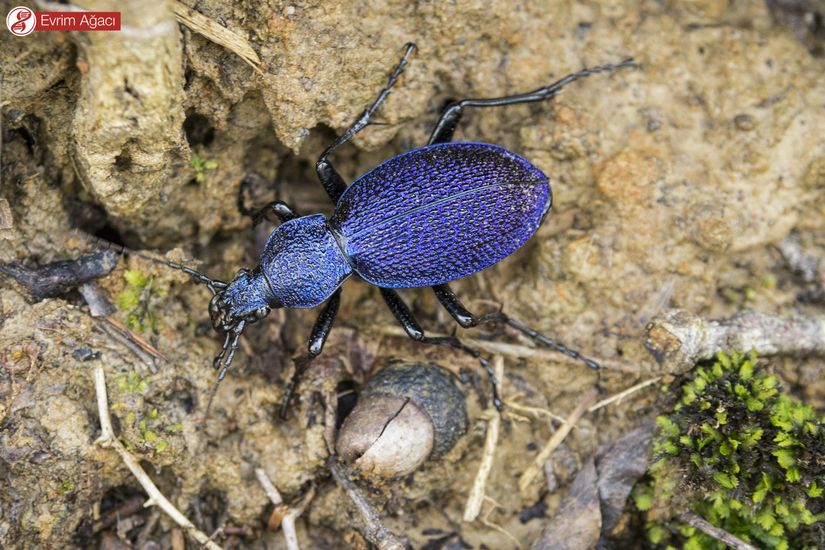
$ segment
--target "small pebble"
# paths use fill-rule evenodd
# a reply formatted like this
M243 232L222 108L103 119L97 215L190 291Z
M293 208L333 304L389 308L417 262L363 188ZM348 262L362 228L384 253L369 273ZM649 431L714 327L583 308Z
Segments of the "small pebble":
M101 356L101 351L94 351L89 348L84 347L76 349L72 352L72 357L79 361L89 361L97 359Z
M756 121L752 116L745 114L739 114L734 117L734 123L737 129L743 131L749 131L753 130L756 126Z

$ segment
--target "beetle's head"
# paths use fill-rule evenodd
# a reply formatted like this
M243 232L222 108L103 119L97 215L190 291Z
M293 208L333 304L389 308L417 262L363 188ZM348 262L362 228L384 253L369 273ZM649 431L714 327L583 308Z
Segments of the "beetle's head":
M209 311L213 327L216 331L229 332L235 332L240 324L248 325L266 317L270 311L271 307L277 307L266 279L259 267L254 270L241 269L227 286L216 291L209 305Z

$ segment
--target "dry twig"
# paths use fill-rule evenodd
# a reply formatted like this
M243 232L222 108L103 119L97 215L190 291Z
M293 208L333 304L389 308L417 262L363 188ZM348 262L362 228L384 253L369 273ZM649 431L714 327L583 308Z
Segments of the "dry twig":
M503 402L506 408L532 415L535 419L544 416L561 423L563 423L567 420L565 418L550 411L542 408L521 404L515 401L515 398L511 399L505 400Z
M665 365L669 372L682 373L691 369L697 362L714 358L718 352L734 350L748 351L754 350L761 355L825 355L825 316L808 316L784 317L752 311L744 311L728 319L708 320L682 310L670 310L654 319L647 329L646 345L659 362Z
M114 340L120 343L145 363L152 373L157 373L156 360L164 361L168 360L165 355L136 333L128 329L118 320L113 316L101 318L97 318L95 326L100 331Z
M302 514L306 507L315 495L315 489L311 488L304 496L298 506L290 507L285 504L279 492L266 473L261 467L255 470L256 477L267 495L275 507L275 514L279 516L281 528L285 538L286 544L288 550L300 550L295 523L298 517ZM278 525L269 525L274 529Z
M584 394L576 407L566 420L551 437L533 461L521 475L518 482L519 489L522 495L526 495L528 489L533 480L543 471L544 464L549 458L552 453L563 441L594 400L597 394L597 390L594 387Z
M246 39L202 14L190 8L181 2L174 0L171 4L171 8L179 22L211 41L233 52L260 74L261 59Z
M365 529L363 534L367 541L382 550L403 550L407 547L402 541L381 523L379 515L369 503L358 486L349 478L343 468L336 460L330 464L329 469L337 483L352 501L365 523Z
M557 351L548 348L534 347L518 344L514 344L493 340L486 340L460 337L461 342L470 347L476 348L491 354L526 359L533 359L572 365L581 366L582 362L578 359L572 358ZM634 373L639 372L639 367L633 363L618 360L590 357L606 369ZM373 328L375 333L410 339L402 327L381 325ZM428 336L437 337L446 337L446 334L428 332Z
M484 500L486 485L493 463L494 456L498 440L499 429L502 415L491 405L488 410L489 416L483 452L478 471L466 503L463 518L464 522L472 522L478 517ZM496 356L494 363L494 369L496 380L504 381L504 365L502 356Z
M498 508L504 508L500 504L493 499L487 496L484 496L484 500L489 501L492 505L488 512L481 518L481 523L484 525L501 533L513 542L516 547L520 550L524 549L519 540L502 526L490 521L489 516Z
M628 396L640 390L661 380L661 377L654 377L633 386L614 395L600 401L588 408L587 412L589 413L597 410L615 402L619 402Z
M758 548L717 527L694 513L690 512L685 512L678 516L680 520L712 537L737 550L756 550Z
M112 426L109 410L105 376L102 364L98 363L94 368L94 378L101 429L101 434L96 443L105 448L111 448L115 450L149 496L144 506L156 505L161 509L178 525L189 533L196 541L210 550L221 550L220 546L212 541L207 535L198 529L164 496L142 468L137 460L123 445L115 436Z

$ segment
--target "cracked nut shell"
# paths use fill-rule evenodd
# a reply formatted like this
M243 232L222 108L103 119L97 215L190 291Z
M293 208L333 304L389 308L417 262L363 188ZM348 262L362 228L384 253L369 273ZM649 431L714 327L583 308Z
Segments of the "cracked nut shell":
M389 478L402 476L412 472L428 459L437 459L449 451L466 431L467 421L465 397L456 385L453 375L435 364L411 363L395 363L376 374L362 391L357 404L342 426L336 444L337 454L363 472Z

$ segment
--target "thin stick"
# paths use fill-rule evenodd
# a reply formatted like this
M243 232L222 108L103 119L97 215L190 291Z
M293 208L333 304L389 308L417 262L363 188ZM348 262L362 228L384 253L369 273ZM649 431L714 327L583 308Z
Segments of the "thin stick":
M684 512L678 516L680 520L712 537L717 540L737 550L758 550L758 548L719 528L692 512Z
M501 418L501 414L491 405L488 409L489 418L482 456L477 473L467 500L463 517L463 521L468 522L474 521L480 513L484 498L487 480L492 468L494 456L498 441ZM504 362L502 356L496 356L494 363L494 371L497 380L503 381Z
M489 516L498 508L503 508L500 504L490 497L486 496L483 499L492 503L492 507L490 509L481 519L481 523L487 527L491 528L503 534L511 540L519 550L523 550L523 546L516 537L503 527L489 520Z
M557 351L548 348L534 347L518 344L514 344L492 340L487 340L461 337L461 341L469 346L477 348L492 354L499 354L510 357L541 360L572 365L582 365L581 361L567 356ZM600 358L593 359L604 368L621 372L638 373L639 367L632 363L623 361ZM409 338L407 334L402 327L382 325L374 328L375 332L381 334ZM427 333L431 336L437 338L448 337L445 333Z
M164 361L168 361L167 357L149 342L141 336L125 327L118 319L113 316L108 316L102 319L108 324L112 326L115 330L131 340L143 350L154 358Z
M272 482L270 478L262 468L256 468L255 473L256 477L273 505L277 507L282 505L284 502L279 492Z
M566 422L565 418L546 409L521 404L508 400L504 402L505 407L518 411L533 415L536 419L541 416L545 416L562 423Z
M350 480L346 473L337 461L333 461L328 467L338 485L352 501L365 523L365 529L363 534L367 541L382 550L403 550L407 547L403 542L381 523L379 515L368 502L362 492L354 482Z
M131 352L143 362L152 373L156 372L156 368L152 357L141 349L141 347L120 331L113 325L106 323L103 319L98 319L94 326L98 331L118 343L122 345Z
M297 519L314 496L315 492L313 487L304 497L298 507L291 508L285 504L279 492L270 479L266 472L261 468L256 468L255 474L259 482L267 495L275 507L277 512L280 516L280 526L284 535L286 545L288 550L300 550L295 523Z
M297 532L295 524L296 520L304 511L315 495L315 489L313 486L304 496L297 507L291 507L287 513L283 518L281 527L285 537L288 550L299 550Z
M612 396L611 396L596 403L587 410L588 414L615 402L618 402L635 392L636 392L661 380L661 377L654 377L633 386Z
M526 495L528 488L533 481L543 470L544 465L554 450L559 446L591 404L595 399L597 392L596 388L592 388L585 393L576 407L566 420L551 437L533 461L521 475L518 482L519 489L522 495Z
M196 541L210 550L221 550L220 546L212 541L207 535L198 529L179 511L171 503L160 491L143 469L135 457L129 453L120 441L115 437L111 422L109 410L105 376L102 364L98 362L94 368L94 378L101 429L101 437L95 442L105 448L111 448L115 450L149 496L144 506L156 505L168 515L178 525L189 533Z
M231 51L237 55L261 75L261 61L258 55L246 39L234 32L222 26L208 17L192 9L181 2L173 0L170 5L178 21L209 40Z

